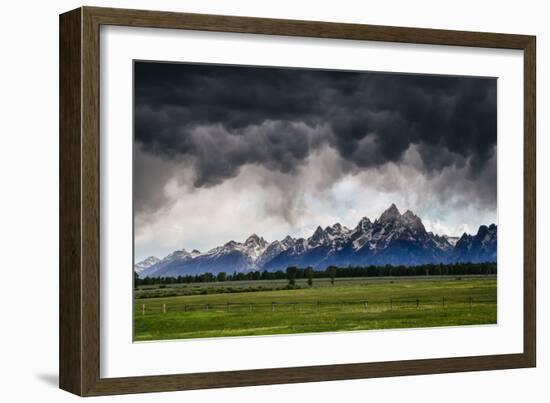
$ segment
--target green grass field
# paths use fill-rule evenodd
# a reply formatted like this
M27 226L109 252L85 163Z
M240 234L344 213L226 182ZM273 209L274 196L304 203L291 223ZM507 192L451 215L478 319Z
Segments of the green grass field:
M298 289L280 289L286 285L286 281L253 281L236 284L215 283L171 286L160 290L143 287L136 291L134 322L135 341L303 333L464 325L495 324L497 320L497 289L495 276L462 276L464 277L398 278L369 278L337 279L333 286L328 279L315 279L313 287L307 287L306 281L297 281ZM162 297L151 297L163 293L171 295L175 292L178 296ZM221 290L214 287L231 287L231 291Z

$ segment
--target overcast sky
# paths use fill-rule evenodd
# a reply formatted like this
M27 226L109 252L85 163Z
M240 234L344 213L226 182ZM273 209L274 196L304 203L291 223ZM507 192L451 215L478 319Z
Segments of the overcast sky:
M135 246L136 262L151 254L161 258L177 248L207 250L231 240L242 241L254 232L271 242L287 235L309 237L316 227L341 223L353 228L364 215L375 220L392 202L403 212L410 209L422 218L427 229L440 234L459 235L465 232L476 232L480 224L496 223L496 79L488 78L438 76L273 68L142 62L136 62L134 68L135 90L135 149L134 172Z

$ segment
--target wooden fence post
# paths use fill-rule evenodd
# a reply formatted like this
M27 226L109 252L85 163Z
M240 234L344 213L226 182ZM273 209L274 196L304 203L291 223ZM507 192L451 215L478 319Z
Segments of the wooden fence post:
M145 315L145 304L142 304L142 315Z
M163 304L163 313L166 313L166 304Z

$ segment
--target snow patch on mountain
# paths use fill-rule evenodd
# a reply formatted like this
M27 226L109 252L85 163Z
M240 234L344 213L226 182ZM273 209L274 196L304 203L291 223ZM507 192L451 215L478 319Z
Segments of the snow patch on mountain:
M154 256L150 256L145 259L139 262L134 265L134 271L139 274L145 270L151 267L160 262L160 259Z

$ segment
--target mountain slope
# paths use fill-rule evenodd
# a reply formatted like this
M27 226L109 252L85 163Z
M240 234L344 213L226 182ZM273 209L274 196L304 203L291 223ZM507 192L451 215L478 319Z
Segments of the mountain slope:
M149 256L149 257L138 263L134 265L134 271L138 274L142 273L145 270L155 265L160 262L160 261L161 260L154 256Z
M497 235L497 225L481 226L476 235L465 234L459 239L439 235L426 231L421 219L409 210L402 215L393 203L375 222L365 217L361 219L355 228L351 229L337 223L324 229L319 226L309 238L293 238L289 236L269 243L254 233L243 243L232 241L203 253L196 250L190 253L184 249L174 252L163 259L146 267L144 261L135 265L136 271L141 277L192 275L208 272L215 274L222 272L229 273L254 270L285 270L287 266L310 267L323 269L331 265L342 267L350 265L401 265L410 266L431 263L473 262L496 261Z
M458 240L454 248L451 258L452 261L461 262L474 262L474 263L490 261L496 261L497 257L497 226L493 224L489 226L482 225L475 236L465 234Z

